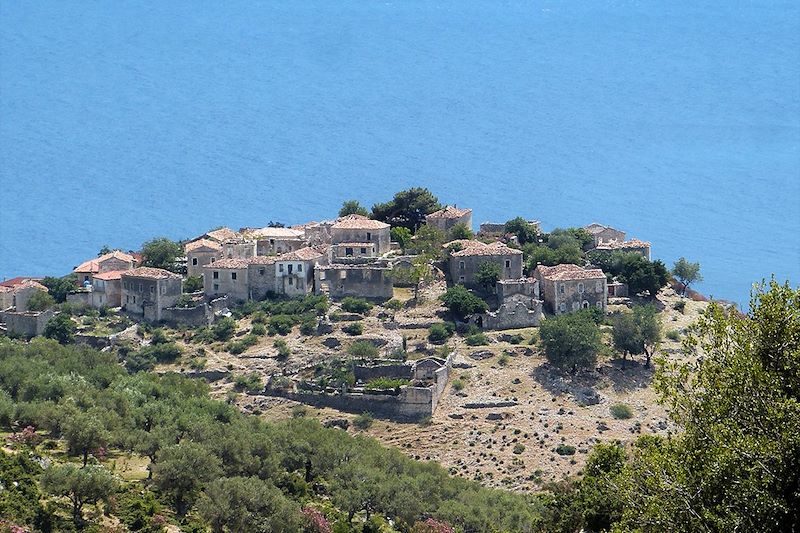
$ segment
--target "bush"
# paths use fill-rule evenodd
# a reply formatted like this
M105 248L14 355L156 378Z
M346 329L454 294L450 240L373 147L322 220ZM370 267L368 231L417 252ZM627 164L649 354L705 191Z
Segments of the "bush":
M371 380L365 384L365 389L395 389L401 386L409 384L409 379L395 379L384 377L380 377Z
M680 332L677 330L671 330L666 333L666 337L671 340L675 341L679 341L680 339Z
M206 367L207 359L201 357L192 358L189 362L189 366L194 370L202 370Z
M308 336L313 335L316 331L317 323L315 317L311 315L306 315L302 320L300 324L300 333Z
M515 334L508 339L508 343L516 345L521 344L524 340L524 339L523 335L519 334Z
M454 324L447 322L449 323L440 323L434 324L429 328L428 339L431 342L435 344L442 344L448 340L455 330Z
M195 306L195 300L191 295L187 294L181 294L176 303L174 307L181 308L190 308Z
M479 333L468 336L465 340L466 343L471 346L486 345L488 344L488 339L484 333Z
M353 313L364 314L368 312L372 309L373 305L367 301L361 298L349 297L345 297L341 302L341 307L344 311Z
M598 353L602 346L600 329L591 316L579 312L548 318L540 325L539 333L546 357L550 363L559 368L575 371L580 367L590 367L595 364Z
M36 290L29 298L27 302L27 309L30 311L43 311L55 305L55 299L48 293L42 290Z
M62 344L73 342L76 329L76 325L69 315L65 313L60 313L49 320L46 325L44 331L44 336L55 340Z
M267 323L267 317L265 312L263 311L256 311L256 312L252 314L251 319L252 323L255 324L259 324L263 325Z
M673 305L673 309L683 314L685 312L686 302L687 301L681 300L680 300Z
M251 334L259 336L264 336L267 332L267 330L264 324L260 323L254 323L251 329Z
M486 302L473 293L468 290L462 285L457 285L448 289L445 294L439 298L449 310L454 315L463 320L469 315L476 313L485 312L488 308Z
M576 450L575 446L563 444L559 444L554 451L560 455L574 455Z
M270 318L268 324L268 330L270 335L286 335L290 333L294 324L294 321L292 317L288 315L277 315Z
M452 382L452 387L456 392L461 391L465 388L466 384L464 380L460 377L459 377Z
M299 404L301 405L296 405L292 406L291 410L292 418L301 418L307 416L307 409L305 405Z
M233 337L236 330L236 323L234 319L230 317L224 317L211 327L212 338L218 341L226 341Z
M363 412L363 413L355 417L353 421L353 425L360 430L365 430L372 426L374 419L371 413L367 412Z
M400 300L396 299L391 299L385 303L384 306L388 309L396 311L399 310L403 308L403 304Z
M614 419L630 419L633 415L632 409L627 405L623 403L618 403L610 406L610 412Z
M342 330L349 335L353 336L357 336L363 334L363 324L360 322L354 322L347 325L342 328Z
M507 365L510 361L510 360L509 356L505 353L504 353L499 357L498 362L498 364L503 367Z
M169 343L171 339L169 337L166 333L162 328L158 328L153 330L151 340L151 345L164 344Z
M378 357L379 351L375 345L368 341L360 340L352 343L348 348L348 354L354 357L366 359L374 359Z
M517 455L521 454L525 451L525 447L522 443L518 443L514 446L513 451L513 453Z
M263 387L261 379L258 373L253 372L245 375L237 375L234 380L234 387L236 391L251 390L257 390Z
M203 290L203 278L202 274L197 276L188 276L183 283L183 293L192 293L197 292Z
M274 343L273 342L273 347L278 350L278 358L282 360L286 359L291 355L291 351L286 341L282 339L276 339Z

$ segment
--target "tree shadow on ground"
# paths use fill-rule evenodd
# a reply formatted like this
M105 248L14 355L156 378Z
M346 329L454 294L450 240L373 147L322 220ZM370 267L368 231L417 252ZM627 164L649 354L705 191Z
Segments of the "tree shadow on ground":
M579 370L573 374L564 372L545 362L537 367L532 371L531 376L544 389L554 396L565 394L570 395L576 403L584 405L591 405L599 402L599 396L595 388L602 376L594 370Z
M630 392L637 389L646 388L650 386L652 382L654 371L654 366L646 367L643 358L642 361L629 359L623 363L622 358L617 358L608 362L599 368L599 372L609 380L616 392Z

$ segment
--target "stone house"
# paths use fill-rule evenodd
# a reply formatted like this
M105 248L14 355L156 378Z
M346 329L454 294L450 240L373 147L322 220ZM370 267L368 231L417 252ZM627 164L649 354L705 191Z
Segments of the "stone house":
M472 209L460 209L455 206L447 206L442 209L429 214L425 217L427 225L434 227L447 234L452 228L458 224L463 223L468 229L472 230Z
M544 301L549 311L557 315L585 308L596 307L606 313L608 292L606 275L599 269L586 269L573 264L562 264L550 267L542 265L537 266L534 272L534 277L539 281Z
M245 259L253 257L257 255L256 250L256 242L243 239L236 240L232 240L222 243L222 254L223 258L234 259Z
M635 239L624 241L618 241L602 242L595 247L595 250L615 252L617 251L637 253L641 255L649 261L651 258L651 243Z
M229 259L225 258L206 265L202 267L204 282L204 293L210 299L227 295L230 300L238 302L243 302L249 299L248 272L248 261L244 259ZM274 280L274 274L270 277Z
M5 329L8 334L29 338L43 334L48 321L55 316L55 311L52 309L34 312L30 311L18 311L11 309L0 312L0 323L5 324Z
M131 255L118 250L115 250L111 252L89 260L77 266L72 272L77 275L79 286L85 286L91 284L93 275L99 273L124 270L129 270L135 268L136 264L135 258Z
M281 255L276 258L275 268L275 285L277 293L289 296L301 296L313 292L314 282L314 273L315 265L322 259L323 254L312 248L306 247L295 251Z
M332 264L325 266L318 266L315 270L315 294L328 294L330 298L338 299L351 296L383 301L393 297L392 267L380 262L375 262L368 264Z
M339 243L331 246L332 261L347 261L351 259L377 258L377 246L374 242L358 243L351 243Z
M210 231L192 240L208 239L220 243L238 240L242 238L241 234L227 227L221 227Z
M596 247L603 243L617 242L621 242L625 241L626 233L608 226L597 223L593 223L583 228L591 235L592 235L594 247Z
M371 219L360 215L352 214L338 219L331 227L331 244L336 245L347 243L373 243L375 246L375 255L380 256L390 251L391 246L390 225L383 222Z
M264 300L268 295L277 293L275 270L276 257L272 256L256 256L246 259L247 265L247 276L248 298L254 300Z
M539 282L534 278L520 278L518 279L498 280L495 289L499 307L495 310L486 312L473 317L473 322L480 327L487 329L498 330L532 327L538 326L542 317L543 302L539 298Z
M30 297L38 291L48 292L47 288L38 282L36 278L25 278L19 277L4 281L0 286L0 311L6 310L12 308L18 312L23 312L27 311L27 302Z
M121 275L122 290L121 299L121 306L123 310L133 315L142 316L146 321L155 322L162 320L163 309L176 305L182 291L182 276L162 269L147 267L140 267L130 270L126 270Z
M93 307L97 308L106 307L120 307L122 302L122 274L127 271L111 271L93 275L89 304Z
M242 230L247 239L254 240L256 243L255 255L261 256L278 255L295 251L306 246L306 241L304 231L296 229L279 227L266 227L262 228Z
M450 273L453 283L461 284L476 289L478 285L475 280L475 275L484 263L493 263L499 266L501 280L522 278L523 270L523 254L521 250L511 248L504 244L499 242L491 244L471 245L459 251L452 253L449 261Z
M210 264L223 258L223 247L219 242L212 240L203 238L188 243L184 246L184 250L187 260L187 275L194 276L202 275L202 267L206 265Z

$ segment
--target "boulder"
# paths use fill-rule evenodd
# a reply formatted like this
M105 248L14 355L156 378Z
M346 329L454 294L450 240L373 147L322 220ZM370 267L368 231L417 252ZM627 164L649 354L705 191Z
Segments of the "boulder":
M493 352L486 350L479 350L473 352L469 354L469 357L475 360L482 360L490 358L494 356Z
M323 345L329 348L333 349L341 347L342 343L335 337L329 337L322 341Z

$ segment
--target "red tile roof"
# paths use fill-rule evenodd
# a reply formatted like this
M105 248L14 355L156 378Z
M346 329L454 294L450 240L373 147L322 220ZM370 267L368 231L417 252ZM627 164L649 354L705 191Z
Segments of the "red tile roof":
M122 277L133 277L151 279L157 279L180 278L181 276L172 272L162 269L150 267L139 267L131 270L127 270L122 273Z
M255 256L245 259L248 265L273 265L278 258L274 256Z
M91 278L105 281L116 280L121 279L122 274L129 271L121 270L112 271L101 273L94 274Z
M482 246L471 246L451 254L452 257L486 256L523 255L522 251L517 249L511 248L504 244L499 242L496 242L491 244Z
M382 229L389 228L390 225L380 221L367 218L361 215L353 214L340 218L333 224L332 228L337 229Z
M237 240L241 238L240 234L227 227L223 227L218 229L207 232L204 236L208 238L219 242L223 242L231 240Z
M135 258L131 255L118 250L115 250L96 258L86 261L75 268L72 272L79 273L95 273L100 271L101 263L113 258L133 264L135 264Z
M426 219L453 219L460 218L472 212L472 209L460 209L454 206L446 206L446 207L438 211L433 212L426 216Z
M298 250L275 257L277 261L310 261L322 257L322 254L313 248L309 247L305 247Z
M0 286L9 288L13 288L17 286L22 284L27 281L35 281L37 282L42 280L44 278L36 277L15 277L10 279L0 282Z
M560 264L555 266L548 266L540 265L536 267L543 278L549 281L565 281L591 279L605 279L606 277L601 269L586 269L574 264Z
M442 245L442 248L447 248L453 245L460 245L462 250L473 246L487 246L487 244L477 240L469 239L459 239L450 241Z
M206 239L200 239L198 240L192 241L186 244L184 248L186 253L190 252L202 247L210 248L210 249L218 251L222 249L222 247L219 243L212 240Z
M289 228L263 227L265 228L248 229L244 231L245 235L249 238L262 239L274 238L275 239L285 239L294 240L302 238L304 234L304 232L300 230Z
M225 258L209 264L203 265L203 268L210 269L242 269L247 268L248 264L247 259Z

